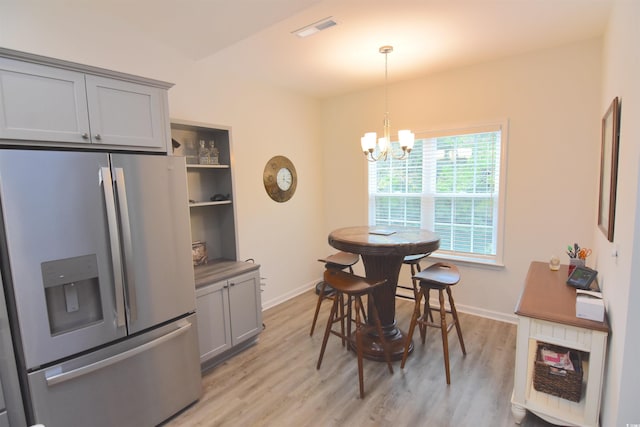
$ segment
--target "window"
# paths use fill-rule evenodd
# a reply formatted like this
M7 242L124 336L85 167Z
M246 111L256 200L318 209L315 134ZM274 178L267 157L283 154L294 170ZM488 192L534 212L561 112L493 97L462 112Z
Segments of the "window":
M417 134L414 147L408 159L380 161L369 164L369 225L392 225L431 229L441 237L440 248L436 254L440 257L502 265L502 244L506 132L506 122L483 126Z

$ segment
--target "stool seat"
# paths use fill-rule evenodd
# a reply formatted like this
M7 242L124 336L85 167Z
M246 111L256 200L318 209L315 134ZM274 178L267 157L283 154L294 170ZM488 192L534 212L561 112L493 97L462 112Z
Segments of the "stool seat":
M404 257L403 262L405 264L411 265L412 264L419 264L419 262L424 258L431 254L429 253L424 253L426 254L422 254L408 255Z
M359 255L347 252L341 251L323 258L319 258L318 261L328 264L334 265L341 269L352 266L357 263L359 259Z
M419 281L421 286L427 285L436 288L456 285L460 280L460 274L458 268L451 264L441 262L432 265L425 269L414 275L413 278Z
M326 269L324 275L324 280L335 290L349 295L364 294L369 292L372 287L378 286L384 284L386 280L373 280L365 278L339 270L334 270Z

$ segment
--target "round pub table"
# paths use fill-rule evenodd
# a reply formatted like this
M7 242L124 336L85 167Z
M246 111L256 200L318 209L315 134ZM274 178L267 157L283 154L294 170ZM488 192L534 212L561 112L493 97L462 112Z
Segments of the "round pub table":
M331 232L328 237L329 244L338 250L360 254L365 268L366 277L372 279L386 279L388 283L375 291L374 297L384 336L387 343L391 348L392 360L401 360L404 349L406 334L398 328L395 319L395 297L398 278L404 257L408 255L431 253L439 248L440 239L436 234L428 230L412 228L385 226L357 226L337 229ZM373 360L385 361L384 355L380 340L374 326L370 324L364 337L364 357ZM368 312L368 319L372 319L371 314L371 306L369 301ZM413 350L412 344L409 351Z

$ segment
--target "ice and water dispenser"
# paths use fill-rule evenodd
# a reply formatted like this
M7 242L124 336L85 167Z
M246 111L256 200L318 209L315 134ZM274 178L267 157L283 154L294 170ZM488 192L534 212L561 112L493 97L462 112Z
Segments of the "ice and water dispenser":
M44 262L41 265L48 315L50 330L52 336L78 329L102 320L103 316L100 291L97 259L95 254Z

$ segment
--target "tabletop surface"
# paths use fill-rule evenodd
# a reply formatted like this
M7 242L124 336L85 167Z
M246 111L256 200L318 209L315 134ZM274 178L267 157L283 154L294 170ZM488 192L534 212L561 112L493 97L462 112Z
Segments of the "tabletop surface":
M430 253L438 249L440 240L438 235L428 230L413 228L385 226L358 226L337 229L330 233L328 238L329 244L339 250L366 255L399 255L403 256L415 254Z
M517 315L589 329L610 332L605 312L605 320L600 322L579 318L575 315L576 297L576 289L566 284L568 276L568 265L562 265L558 271L551 271L547 263L539 262L532 262L526 278L525 285L515 311Z

